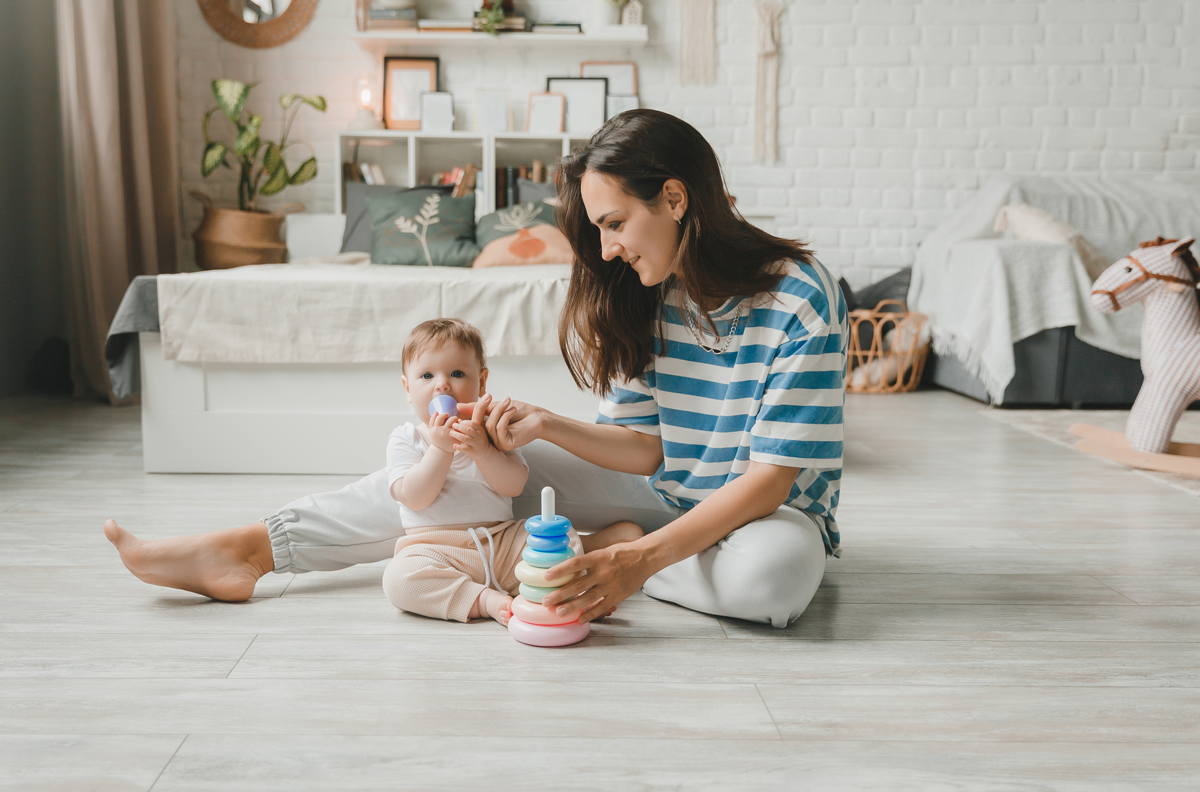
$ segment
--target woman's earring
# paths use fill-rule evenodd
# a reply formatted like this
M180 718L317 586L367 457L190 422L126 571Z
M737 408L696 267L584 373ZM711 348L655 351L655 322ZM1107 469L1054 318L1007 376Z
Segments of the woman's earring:
M678 217L680 218L677 218L677 224L680 224L681 226L682 218L683 217Z

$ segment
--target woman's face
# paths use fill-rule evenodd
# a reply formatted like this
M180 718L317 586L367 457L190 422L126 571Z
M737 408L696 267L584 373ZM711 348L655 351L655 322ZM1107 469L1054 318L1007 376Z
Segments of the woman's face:
M602 258L606 261L620 259L635 271L644 286L653 286L661 283L672 273L679 240L679 219L686 210L686 193L679 180L668 180L664 186L665 199L653 207L648 207L635 197L624 192L615 178L589 170L581 179L581 195L589 220L599 228Z

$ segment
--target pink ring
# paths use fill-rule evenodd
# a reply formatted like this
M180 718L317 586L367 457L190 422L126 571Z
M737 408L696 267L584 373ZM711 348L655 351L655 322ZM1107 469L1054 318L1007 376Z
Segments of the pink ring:
M544 647L552 647L570 645L583 640L588 634L590 630L590 623L581 623L577 621L562 625L544 625L530 624L514 616L509 620L508 627L510 633L515 640L528 645Z
M530 602L523 597L519 596L514 598L511 606L512 614L529 624L544 625L562 625L578 620L578 612L563 616L559 616L551 609L539 603Z

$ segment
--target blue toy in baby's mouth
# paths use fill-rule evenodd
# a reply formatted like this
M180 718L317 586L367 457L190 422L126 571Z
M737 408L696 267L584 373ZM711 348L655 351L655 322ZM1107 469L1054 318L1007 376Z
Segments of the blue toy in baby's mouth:
M442 414L448 414L453 417L458 417L457 402L455 398L449 395L444 394L435 397L430 401L428 409L431 416Z

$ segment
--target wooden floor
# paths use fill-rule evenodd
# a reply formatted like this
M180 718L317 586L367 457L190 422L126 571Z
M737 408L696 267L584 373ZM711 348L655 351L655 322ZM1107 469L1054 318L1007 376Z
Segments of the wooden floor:
M145 475L140 469L139 412L68 401L0 400L0 790L488 790L641 789L1131 790L1200 789L1200 498L983 417L981 405L945 392L850 399L841 523L845 546L805 616L787 630L711 618L638 596L576 648L542 651L517 644L495 623L446 624L395 612L380 592L381 567L264 579L251 603L221 604L141 584L127 574L99 529L109 516L145 537L163 537L248 522L304 493L343 485L343 477Z

